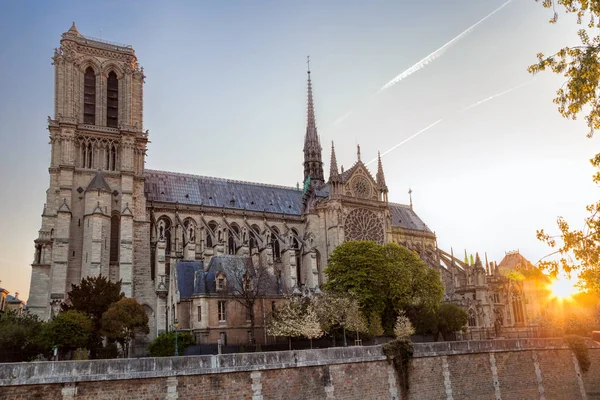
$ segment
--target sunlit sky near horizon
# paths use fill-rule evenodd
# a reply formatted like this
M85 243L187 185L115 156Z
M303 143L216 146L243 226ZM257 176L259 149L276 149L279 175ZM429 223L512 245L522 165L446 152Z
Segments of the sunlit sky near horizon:
M535 238L536 229L556 230L555 218L561 214L576 227L582 227L586 205L598 199L589 160L597 151L597 139L587 139L585 122L563 120L551 100L563 80L547 72L533 78L526 70L539 51L550 55L561 47L578 43L575 20L562 14L557 25L548 24L551 13L533 0L514 0L446 49L442 55L390 88L377 93L386 83L501 6L504 0L472 0L374 1L310 0L249 2L119 1L3 2L0 18L0 132L0 174L2 225L0 232L0 286L27 299L33 252L48 182L49 149L46 117L53 112L54 72L49 60L62 35L74 20L81 34L132 45L147 76L144 91L144 125L151 133L146 168L292 186L302 180L302 148L306 117L306 56L310 53L317 123L324 151L325 171L329 171L330 143L334 139L338 162L348 168L356 161L356 146L359 142L365 162L442 118L442 122L385 155L383 161L391 201L407 204L410 187L416 212L437 235L439 247L457 254L487 252L489 260L500 261L506 252L517 249L534 264L550 250ZM516 87L520 87L468 109L463 108Z

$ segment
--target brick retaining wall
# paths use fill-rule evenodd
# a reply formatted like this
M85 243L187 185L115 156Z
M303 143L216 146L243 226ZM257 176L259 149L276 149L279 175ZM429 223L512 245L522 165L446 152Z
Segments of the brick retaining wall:
M380 346L366 346L310 350L180 357L25 363L0 364L0 399L115 399L119 398L136 399L325 399L401 399L395 372L386 359ZM600 399L600 347L589 342L592 366L589 372L581 373L573 354L561 339L522 339L485 341L425 343L415 344L415 354L411 365L409 399L546 399Z

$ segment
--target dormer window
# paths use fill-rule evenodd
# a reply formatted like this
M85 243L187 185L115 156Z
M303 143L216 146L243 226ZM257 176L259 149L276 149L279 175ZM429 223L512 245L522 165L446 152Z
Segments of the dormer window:
M248 275L246 273L243 278L243 288L245 292L249 292L253 290L253 282L252 278Z
M225 290L226 280L225 275L221 273L217 275L216 280L216 289L217 291L221 291Z

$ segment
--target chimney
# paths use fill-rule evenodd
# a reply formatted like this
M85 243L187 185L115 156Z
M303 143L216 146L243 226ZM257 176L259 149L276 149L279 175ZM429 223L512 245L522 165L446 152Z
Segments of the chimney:
M19 292L15 292L15 298L18 299L19 297Z

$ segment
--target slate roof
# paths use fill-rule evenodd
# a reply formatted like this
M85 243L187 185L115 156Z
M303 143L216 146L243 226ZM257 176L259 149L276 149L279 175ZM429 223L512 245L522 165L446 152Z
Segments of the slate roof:
M219 178L201 176L154 170L145 170L145 189L147 200L151 201L211 206L253 211L261 211L300 215L302 206L302 191L295 188L257 183L253 183Z
M147 200L151 201L220 207L234 209L296 215L301 215L302 205L302 191L297 188L241 181L155 170L145 170L145 191ZM398 226L406 229L431 231L412 209L408 206L394 203L389 203L393 226ZM328 197L329 185L325 184L316 190L316 196L324 198Z
M392 226L398 226L406 229L419 230L423 231L432 232L427 226L414 211L408 206L400 204L394 203L389 203Z
M502 271L511 271L517 269L526 270L535 268L534 265L517 251L507 253L498 265L498 269Z
M181 298L189 298L196 295L213 295L217 293L216 288L216 277L219 272L223 272L229 278L228 285L241 283L232 277L243 275L247 268L252 268L252 258L233 255L220 255L212 258L206 271L203 270L203 265L202 261L177 261L178 287ZM282 293L281 292L275 277L271 277L264 293L273 295Z
M203 275L203 261L177 261L176 267L177 269L177 283L181 298L186 298L191 297L194 293L194 284L198 277ZM197 280L203 281L201 278Z
M7 295L6 297L6 301L7 303L18 304L23 303L23 301L11 295Z

